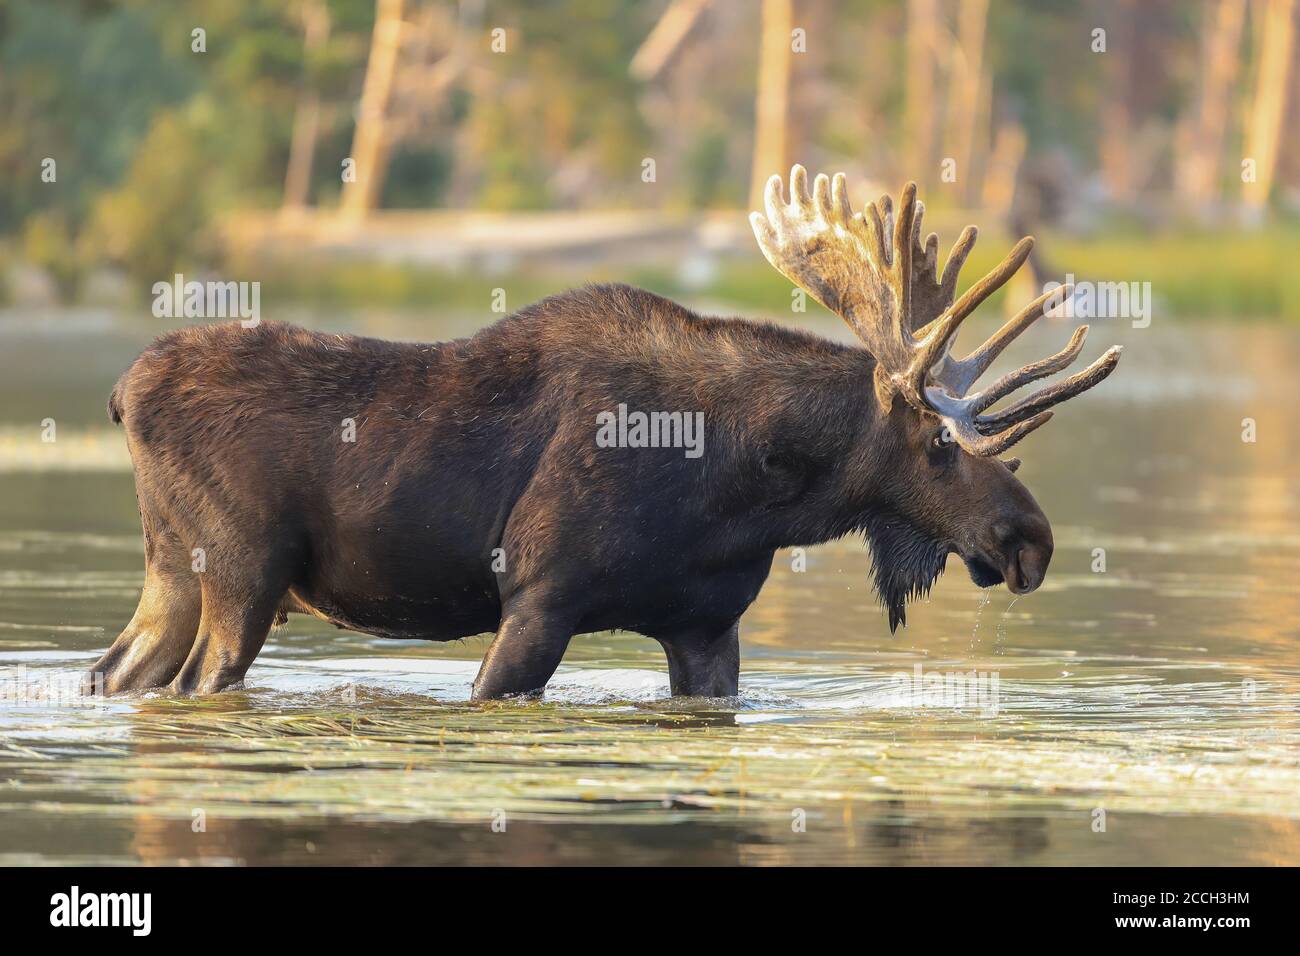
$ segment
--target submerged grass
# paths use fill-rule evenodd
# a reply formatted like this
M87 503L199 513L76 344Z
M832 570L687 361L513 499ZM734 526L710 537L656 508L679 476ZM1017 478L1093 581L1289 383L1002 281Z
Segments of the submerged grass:
M0 810L39 806L45 812L132 816L147 807L152 814L186 819L196 806L227 817L296 817L309 814L387 820L483 821L500 808L514 818L656 824L704 811L716 821L758 817L786 821L798 807L826 815L832 806L918 800L928 810L1087 812L1100 804L1115 812L1259 814L1300 818L1300 731L1280 698L1231 713L1229 685L1213 722L1200 721L1194 735L1178 732L1188 719L1178 703L1117 719L1095 716L1052 717L1013 708L992 720L957 711L735 711L722 702L684 711L669 701L581 706L560 704L436 705L415 694L362 691L355 706L338 707L337 696L231 693L214 700L140 699L117 707L106 739L103 716L62 715L57 734L12 728L0 765L10 785L0 793Z

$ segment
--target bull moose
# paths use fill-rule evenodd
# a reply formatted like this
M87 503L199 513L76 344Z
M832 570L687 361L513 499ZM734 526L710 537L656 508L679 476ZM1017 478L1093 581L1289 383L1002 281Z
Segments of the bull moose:
M496 631L472 688L475 700L538 692L549 682L574 634L626 628L662 643L674 695L731 696L739 689L738 623L767 578L777 549L863 533L870 549L876 589L893 630L904 621L906 603L930 590L951 552L961 556L976 584L1027 593L1042 583L1053 551L1051 525L1002 453L1052 416L1051 407L1097 384L1117 366L1117 346L1084 370L996 411L990 408L1019 387L1065 369L1084 347L1084 326L1061 352L971 390L1008 343L1044 314L1054 294L1039 296L965 359L950 354L960 323L1023 265L1033 241L1023 238L1001 264L957 298L958 273L977 237L968 226L939 272L936 235L920 238L923 207L909 183L895 209L888 195L854 213L842 174L814 179L795 166L787 203L779 175L767 183L765 210L750 221L771 265L848 323L862 343L849 346L776 324L701 316L660 296L622 285L584 286L537 302L467 338L439 344L410 344L315 332L277 323L206 325L163 334L138 357L111 391L109 416L126 428L143 528L147 576L134 618L94 667L109 693L168 685L177 693L213 693L241 681L274 625L296 611L371 635L444 641ZM597 442L598 431L619 407L703 417L700 455L654 442Z

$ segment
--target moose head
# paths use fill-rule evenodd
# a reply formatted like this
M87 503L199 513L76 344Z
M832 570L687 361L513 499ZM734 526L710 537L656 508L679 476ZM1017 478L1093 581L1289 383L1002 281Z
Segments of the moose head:
M807 172L797 164L790 173L790 202L785 200L780 176L771 177L765 191L765 213L753 212L751 222L764 255L780 272L849 324L874 358L875 419L868 429L873 462L871 505L861 523L871 546L877 590L889 613L891 631L905 621L905 602L927 592L943 569L948 553L958 553L976 584L986 587L1004 582L1016 594L1031 592L1042 583L1054 549L1050 524L1028 490L1014 475L1021 462L998 456L1053 417L1052 407L1098 384L1115 369L1121 349L1114 346L1086 369L993 412L991 407L1025 385L1065 369L1082 351L1088 327L1078 327L1064 350L1016 370L973 392L976 382L1009 343L1072 291L1066 286L1038 297L965 358L955 358L951 351L961 323L1014 275L1030 254L1033 239L1024 237L998 266L956 298L958 275L977 238L974 226L963 230L940 273L937 234L922 238L923 207L911 182L903 190L897 211L887 194L858 213L849 204L844 174L816 176L810 192Z

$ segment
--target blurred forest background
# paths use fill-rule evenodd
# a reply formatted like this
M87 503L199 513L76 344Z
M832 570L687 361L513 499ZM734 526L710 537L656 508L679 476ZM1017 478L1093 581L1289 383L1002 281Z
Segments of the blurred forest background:
M792 163L849 174L856 201L915 178L946 248L967 220L998 236L982 250L994 258L1003 232L1044 236L1037 275L1151 282L1163 306L1182 315L1300 316L1300 79L1296 0L295 0L0 0L0 296L12 304L140 299L176 271L263 282L263 299L428 305L483 302L482 275L506 276L523 301L571 282L608 277L737 304L789 303L785 283L761 262L744 217L764 179Z

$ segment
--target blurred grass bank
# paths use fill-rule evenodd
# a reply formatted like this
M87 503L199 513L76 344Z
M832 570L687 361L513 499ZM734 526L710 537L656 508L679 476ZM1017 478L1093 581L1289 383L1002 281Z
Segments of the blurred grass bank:
M720 250L697 248L669 257L642 246L643 262L595 259L576 263L473 261L457 266L401 261L384 261L298 256L247 257L231 271L260 277L265 301L324 307L365 307L483 309L496 288L504 289L508 311L582 282L627 282L667 296L743 311L783 315L791 310L791 285L764 261L756 248L751 252L738 245ZM1300 235L1281 229L1220 235L1204 232L1160 236L1110 235L1087 237L1039 236L1039 246L1051 268L1044 278L1062 281L1071 274L1075 281L1149 283L1153 313L1164 319L1235 319L1300 321ZM963 284L970 284L994 265L1010 246L1010 236L984 237L963 271ZM1036 295L1027 272L1019 287L1012 286L1015 303ZM941 231L941 250L957 230ZM991 306L998 307L1009 293L999 292Z

